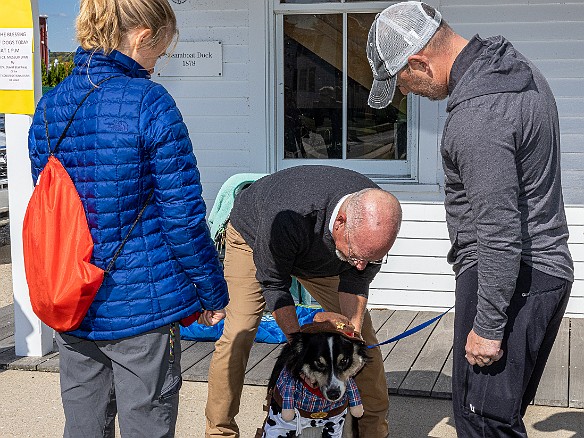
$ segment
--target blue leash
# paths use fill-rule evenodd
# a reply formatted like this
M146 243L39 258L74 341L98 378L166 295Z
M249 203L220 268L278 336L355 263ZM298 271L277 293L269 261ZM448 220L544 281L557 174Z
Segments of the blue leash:
M412 328L408 330L404 331L404 332L385 341L374 345L367 346L368 349L373 348L390 343L395 342L401 339L411 335L425 328L441 318L447 313L454 308L454 305L441 314Z

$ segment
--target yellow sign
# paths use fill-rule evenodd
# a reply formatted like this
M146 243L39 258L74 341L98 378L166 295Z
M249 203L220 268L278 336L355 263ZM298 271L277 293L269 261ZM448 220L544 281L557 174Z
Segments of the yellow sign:
M0 5L0 113L25 114L33 114L35 107L34 93L33 50L33 21L31 4L30 0L1 0Z

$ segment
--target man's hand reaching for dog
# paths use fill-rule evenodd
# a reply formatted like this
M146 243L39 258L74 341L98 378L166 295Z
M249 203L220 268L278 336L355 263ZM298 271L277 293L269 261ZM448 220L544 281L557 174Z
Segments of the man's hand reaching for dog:
M221 309L217 310L204 310L198 320L199 323L204 325L211 326L215 325L225 318L226 314L225 309Z
M470 364L480 366L478 367L488 366L497 361L500 360L503 355L503 351L501 348L501 340L490 340L477 335L472 329L467 338L467 342L465 348L466 353L465 357Z
M291 334L299 331L300 327L297 316L295 306L284 306L273 311L272 314L276 322L280 328L286 336L289 342Z
M345 315L353 325L356 332L361 333L362 329L363 321L366 310L367 298L349 293L339 292L339 302L341 314Z

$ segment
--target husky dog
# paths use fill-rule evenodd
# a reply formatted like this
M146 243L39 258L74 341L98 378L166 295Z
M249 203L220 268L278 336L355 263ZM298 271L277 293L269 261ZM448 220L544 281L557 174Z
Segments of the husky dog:
M290 341L284 347L276 362L268 384L269 412L261 436L269 438L298 436L305 427L323 427L322 437L341 437L348 408L354 417L362 417L363 409L358 390L352 377L364 366L368 358L366 346L360 335L343 315L330 312L323 312L316 315L313 323L302 326L300 332L292 334Z

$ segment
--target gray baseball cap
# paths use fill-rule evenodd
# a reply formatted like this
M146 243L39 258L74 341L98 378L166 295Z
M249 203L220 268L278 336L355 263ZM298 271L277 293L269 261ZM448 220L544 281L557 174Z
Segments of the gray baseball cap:
M434 16L429 15L423 8L423 3L415 1L407 1L390 6L377 15L370 29L366 48L367 56L374 78L368 101L369 106L376 109L382 109L389 105L392 101L396 86L396 74L408 63L408 58L422 50L437 30L441 22L441 14L430 6L430 10L434 10Z

